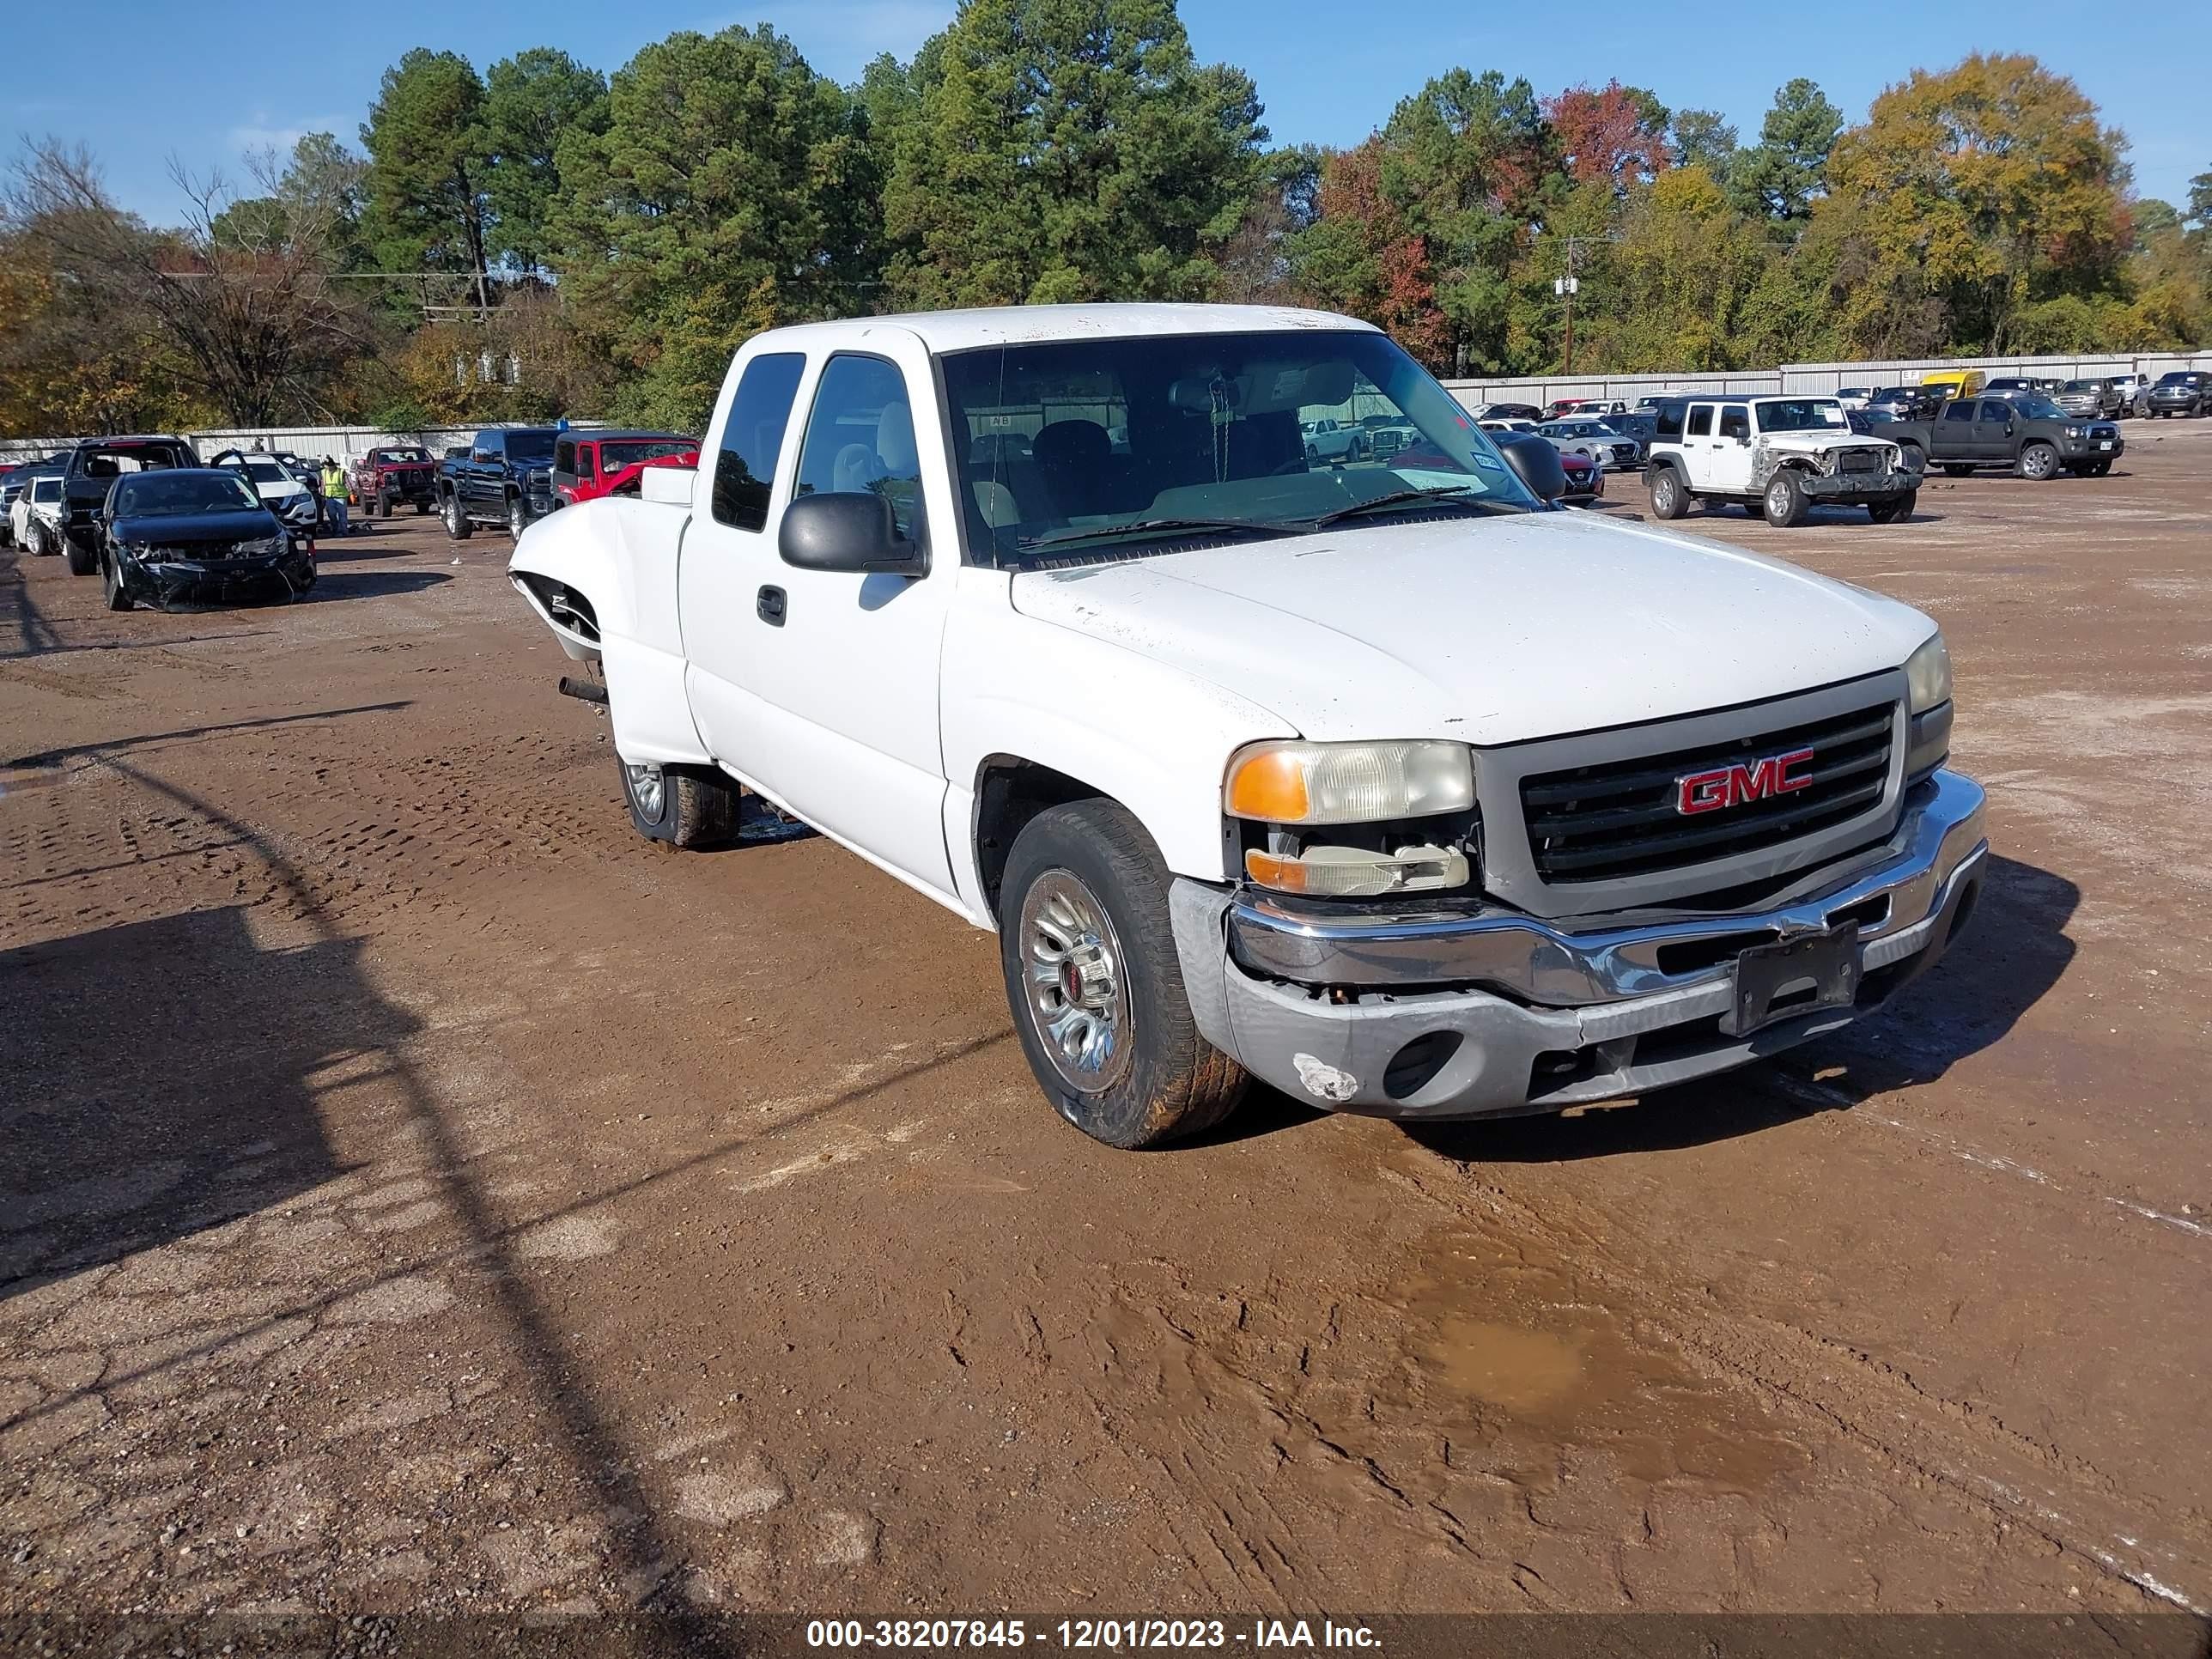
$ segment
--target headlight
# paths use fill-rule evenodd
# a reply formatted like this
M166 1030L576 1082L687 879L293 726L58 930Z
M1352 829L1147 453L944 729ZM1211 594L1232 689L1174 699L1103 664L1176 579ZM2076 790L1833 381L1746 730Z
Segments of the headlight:
M1909 712L1916 716L1950 701L1952 696L1952 674L1947 644L1940 631L1916 650L1905 665L1909 693Z
M1465 745L1447 741L1417 740L1371 743L1269 742L1249 745L1231 758L1224 787L1224 810L1231 817L1289 825L1321 825L1381 822L1470 811L1475 800L1472 753Z
M2082 436L2082 428L2077 426L2069 426L2063 428L2063 435L2069 439L2078 439Z

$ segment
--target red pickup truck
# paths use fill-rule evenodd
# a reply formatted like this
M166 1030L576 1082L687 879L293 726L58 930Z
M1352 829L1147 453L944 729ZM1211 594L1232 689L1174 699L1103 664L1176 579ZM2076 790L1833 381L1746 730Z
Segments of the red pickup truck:
M397 502L411 502L419 516L431 512L437 504L436 465L427 449L418 445L393 445L374 447L355 463L348 483L353 501L364 514L373 512L379 517L390 517Z
M665 432L593 431L562 434L556 444L550 478L556 508L616 494L638 494L641 471L650 466L697 467L701 449L698 440Z

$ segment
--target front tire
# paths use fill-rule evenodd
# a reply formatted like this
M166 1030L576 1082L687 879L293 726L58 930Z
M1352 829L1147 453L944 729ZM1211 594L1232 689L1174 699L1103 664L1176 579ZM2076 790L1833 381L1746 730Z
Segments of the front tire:
M1662 520L1679 520L1687 510L1687 494L1677 473L1670 467L1662 467L1652 473L1649 489L1650 503L1653 518Z
M617 757L624 799L635 829L647 838L677 848L697 851L726 843L734 836L737 821L737 786L687 769L672 769L653 763L629 763Z
M1887 501L1869 503L1868 509L1871 521L1879 524L1887 524L1903 521L1910 517L1917 500L1916 494L1907 494Z
M466 515L457 493L447 493L444 499L443 510L445 526L450 539L456 541L466 540L472 533L474 526Z
M1246 1073L1200 1035L1191 1010L1169 916L1167 893L1171 878L1150 836L1126 808L1096 798L1047 810L1026 824L1013 842L1001 890L1001 966L1012 1019L1031 1069L1048 1099L1069 1123L1106 1145L1126 1150L1148 1149L1203 1132L1227 1117L1245 1090Z
M1771 526L1779 528L1794 527L1803 521L1809 509L1809 503L1801 483L1793 471L1784 471L1775 475L1764 491L1762 503L1765 518Z
M2057 476L2058 470L2058 456L2055 447L2046 443L2037 442L2029 445L2021 451L2019 464L2021 476L2033 481L2046 481Z
M509 495L507 501L507 526L511 538L518 542L531 522L526 506L520 495Z
M393 505L392 498L388 493L380 493L376 501L376 516L380 519L390 519L393 514Z
M2087 471L2090 476L2105 477L2110 473L2112 463L2110 459L2098 461L2088 467Z
M110 555L101 556L100 565L106 607L111 611L125 612L135 609L135 599L123 580L118 561Z

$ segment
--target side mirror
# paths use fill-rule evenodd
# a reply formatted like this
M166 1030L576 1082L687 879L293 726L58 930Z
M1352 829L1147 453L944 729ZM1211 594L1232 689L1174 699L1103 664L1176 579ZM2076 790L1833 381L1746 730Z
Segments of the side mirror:
M848 573L888 573L915 577L927 574L927 558L918 544L898 538L891 502L881 495L866 491L821 493L796 497L786 507L778 532L778 551L783 562L799 568Z
M1495 434L1497 444L1508 465L1532 494L1542 501L1555 501L1564 495L1567 489L1565 471L1558 452L1549 441L1534 434L1506 433Z

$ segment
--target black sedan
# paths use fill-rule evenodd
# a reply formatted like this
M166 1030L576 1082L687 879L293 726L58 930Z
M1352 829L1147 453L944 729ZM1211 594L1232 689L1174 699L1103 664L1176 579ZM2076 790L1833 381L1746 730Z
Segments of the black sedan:
M238 471L231 469L168 469L121 477L110 489L100 517L99 557L107 604L112 610L129 611L143 598L166 605L179 599L221 599L247 591L296 597L313 585L315 570L311 544L282 525Z

